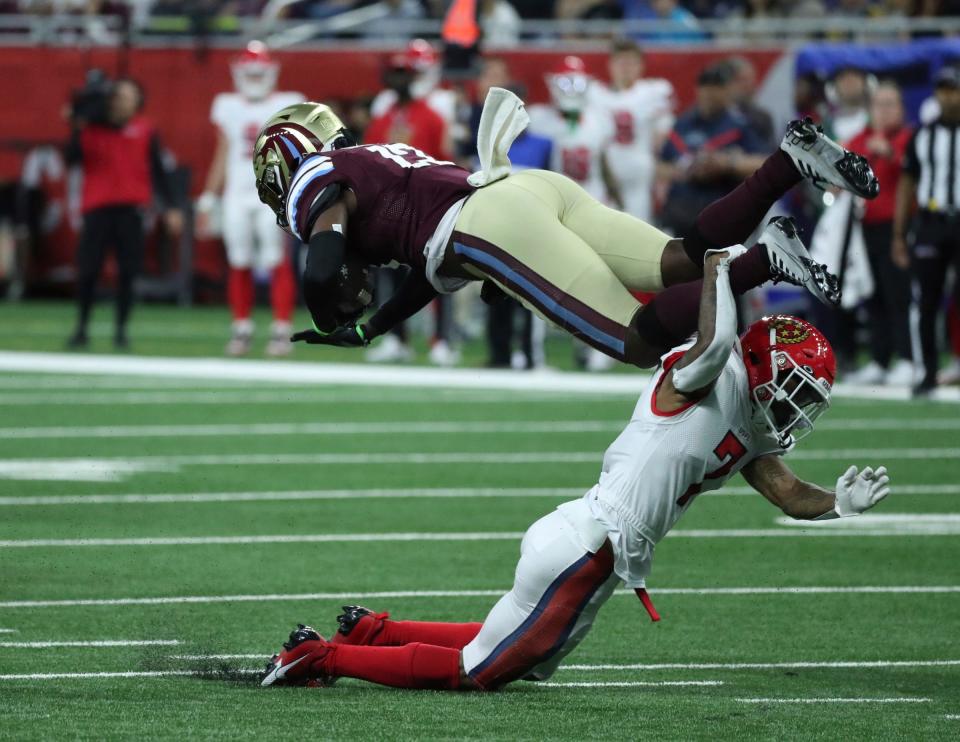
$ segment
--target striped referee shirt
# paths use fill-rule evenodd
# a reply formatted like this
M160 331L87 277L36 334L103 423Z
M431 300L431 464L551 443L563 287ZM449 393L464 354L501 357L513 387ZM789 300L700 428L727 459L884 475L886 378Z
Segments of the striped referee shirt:
M919 127L914 133L905 151L903 168L917 183L917 203L921 210L932 212L951 212L960 211L960 136L960 124L947 124L936 121Z

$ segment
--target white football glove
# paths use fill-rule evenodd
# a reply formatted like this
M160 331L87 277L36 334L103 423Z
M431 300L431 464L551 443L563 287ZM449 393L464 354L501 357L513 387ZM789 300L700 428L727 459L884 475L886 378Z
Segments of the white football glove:
M868 466L859 472L857 466L850 466L842 476L836 482L836 497L834 510L838 516L843 517L857 515L871 508L885 498L889 493L889 479L886 468L882 465L875 470Z

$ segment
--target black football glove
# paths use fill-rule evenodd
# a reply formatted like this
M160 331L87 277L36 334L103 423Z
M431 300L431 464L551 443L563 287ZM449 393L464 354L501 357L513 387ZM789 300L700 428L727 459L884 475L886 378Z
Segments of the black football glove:
M295 333L290 338L291 342L298 342L302 341L311 344L328 345L340 347L360 347L369 345L370 339L361 324L340 327L329 333L321 333L314 329L306 330Z

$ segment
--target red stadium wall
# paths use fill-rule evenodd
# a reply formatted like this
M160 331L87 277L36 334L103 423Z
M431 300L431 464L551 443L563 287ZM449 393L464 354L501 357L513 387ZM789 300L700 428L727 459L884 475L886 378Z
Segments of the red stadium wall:
M23 151L36 144L64 141L68 133L63 111L72 91L82 84L85 71L95 66L106 70L110 75L127 74L141 81L147 93L146 113L155 121L168 148L194 171L193 192L200 191L216 137L207 117L214 94L232 88L228 64L235 51L219 49L200 54L190 49L132 49L125 52L107 49L23 48L0 48L0 100L7 102L0 117L0 180L18 179ZM285 51L277 54L282 64L280 87L299 91L314 99L348 99L374 95L379 88L381 65L387 53L367 50ZM681 109L692 103L697 74L708 63L737 52L754 60L761 79L783 52L777 50L679 49L650 51L647 55L647 75L667 78L674 84ZM513 51L500 54L507 59L517 80L528 86L530 102L544 101L547 95L542 72L553 66L563 51ZM605 53L583 53L589 72L606 80ZM211 273L210 250L199 250L202 272ZM58 244L55 252L69 255L72 248Z

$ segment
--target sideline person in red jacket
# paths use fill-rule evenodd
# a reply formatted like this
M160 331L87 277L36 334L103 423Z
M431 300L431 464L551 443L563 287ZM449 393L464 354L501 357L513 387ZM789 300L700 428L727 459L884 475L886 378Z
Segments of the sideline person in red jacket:
M904 122L904 112L900 89L894 82L884 81L877 86L870 103L870 125L846 144L847 148L866 157L880 182L880 194L875 200L866 201L862 222L863 233L876 291L869 302L871 362L857 372L856 380L865 383L883 383L906 386L912 385L914 372L908 317L911 293L909 272L895 263L890 255L897 188L901 173L903 156L911 135L911 130Z
M66 344L73 349L85 348L89 344L87 328L98 282L108 247L114 247L118 268L114 346L120 350L128 347L126 327L133 301L133 283L140 269L144 239L143 211L152 203L154 183L161 203L172 204L173 188L163 162L161 145L153 124L140 113L144 97L139 84L129 79L121 79L110 85L102 106L86 106L72 114L73 133L67 148L67 162L80 165L83 173L82 200L83 223L77 249L77 284L78 314L76 328ZM174 235L182 229L182 213L169 207L165 214L166 227Z

